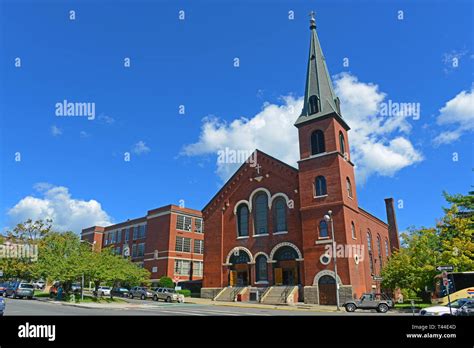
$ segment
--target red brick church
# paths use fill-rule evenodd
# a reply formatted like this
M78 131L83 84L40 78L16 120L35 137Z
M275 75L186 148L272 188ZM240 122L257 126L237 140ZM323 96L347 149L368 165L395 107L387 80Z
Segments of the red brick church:
M339 100L335 94L316 31L315 19L311 17L310 26L311 32L303 110L294 125L298 128L300 157L297 169L259 150L255 150L256 161L246 161L203 209L204 224L206 228L203 283L202 296L218 300L253 299L266 303L289 303L303 300L307 303L336 304L336 280L339 286L340 302L366 292L380 290L380 269L393 250L400 247L392 198L385 200L388 224L359 207L354 172L354 164L351 159L348 137L349 126L341 114ZM336 244L336 258L332 257L333 245L333 233ZM337 261L337 278L335 272L334 261Z

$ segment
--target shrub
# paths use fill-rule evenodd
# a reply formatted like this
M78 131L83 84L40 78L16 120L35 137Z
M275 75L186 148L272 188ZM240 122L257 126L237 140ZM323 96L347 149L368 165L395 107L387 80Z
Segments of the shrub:
M179 290L176 292L185 296L183 297L190 297L191 295L191 291L186 289L182 289L184 290Z
M174 283L171 278L167 277L161 277L158 283L159 287L170 288L174 288Z

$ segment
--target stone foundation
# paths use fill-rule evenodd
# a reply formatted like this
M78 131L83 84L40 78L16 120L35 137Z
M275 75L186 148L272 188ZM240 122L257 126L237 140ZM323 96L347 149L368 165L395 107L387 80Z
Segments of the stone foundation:
M311 304L319 304L319 297L318 286L304 286L304 303ZM339 298L341 306L345 302L353 299L352 285L340 285L339 290Z
M201 288L201 298L203 298L214 299L217 295L223 288Z

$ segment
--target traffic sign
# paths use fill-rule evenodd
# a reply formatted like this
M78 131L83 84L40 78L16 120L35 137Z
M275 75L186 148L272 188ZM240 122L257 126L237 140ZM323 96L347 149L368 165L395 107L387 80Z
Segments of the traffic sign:
M447 278L443 278L443 284L446 288L448 286L449 282Z
M437 270L441 272L442 271L452 272L454 269L455 268L451 265L447 265L449 266L440 266L436 267Z

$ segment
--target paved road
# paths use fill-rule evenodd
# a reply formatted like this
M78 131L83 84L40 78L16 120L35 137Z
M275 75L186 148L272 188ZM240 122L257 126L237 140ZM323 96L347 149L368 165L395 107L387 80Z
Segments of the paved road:
M135 300L129 301L131 305L147 303L147 308L105 309L80 308L72 306L50 303L36 300L14 299L7 299L7 307L4 315L25 315L37 316L60 315L71 315L75 316L80 315L88 316L93 315L122 315L145 316L175 316L177 315L194 316L276 316L288 315L295 316L334 315L407 315L394 312L389 312L389 314L381 314L367 311L352 313L344 313L303 311L272 309L248 308L198 304L189 304L169 303Z

